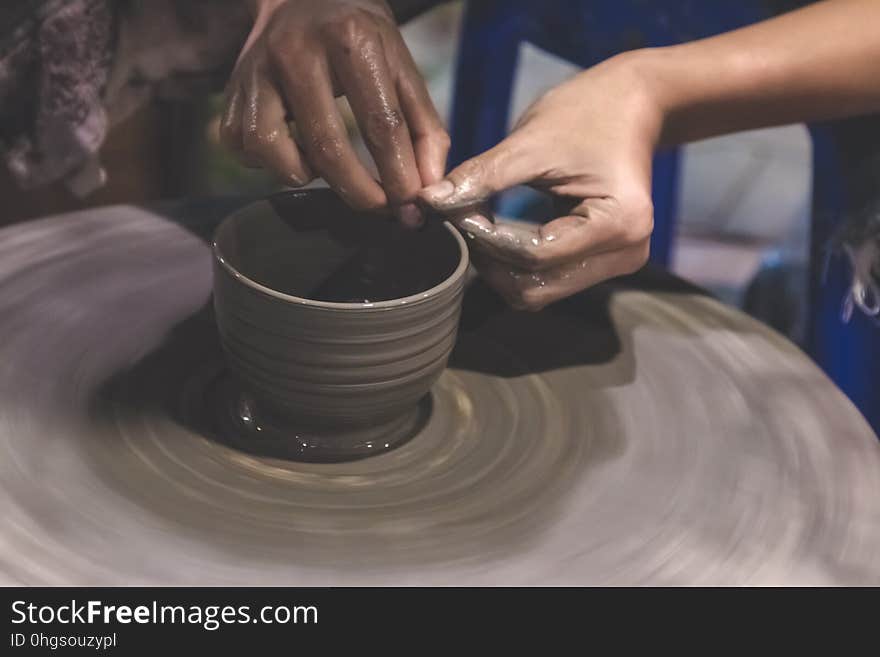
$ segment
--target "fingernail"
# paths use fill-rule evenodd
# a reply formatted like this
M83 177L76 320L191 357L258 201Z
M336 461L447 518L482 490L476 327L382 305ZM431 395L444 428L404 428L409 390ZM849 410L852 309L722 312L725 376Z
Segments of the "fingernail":
M424 216L421 210L413 203L407 203L396 209L396 214L401 224L408 228L418 228L424 223Z
M288 173L284 182L289 186L296 188L303 187L306 183L297 175L292 173Z
M485 233L488 232L495 232L496 226L487 218L478 214L472 214L453 219L453 223L454 223L464 229L470 230L474 230Z
M444 180L426 187L423 191L423 194L433 201L441 201L452 195L455 190L454 184L448 180Z

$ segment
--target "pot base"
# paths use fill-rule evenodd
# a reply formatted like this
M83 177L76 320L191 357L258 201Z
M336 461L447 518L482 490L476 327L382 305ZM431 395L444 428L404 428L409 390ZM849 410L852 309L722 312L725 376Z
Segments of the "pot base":
M239 450L258 455L304 462L331 463L357 460L387 452L406 443L419 433L431 416L432 403L430 394L426 395L415 407L389 421L365 427L337 429L314 429L296 426L296 421L273 412L263 407L240 387L232 374L223 367L202 384L201 400L202 414L212 426L217 439Z

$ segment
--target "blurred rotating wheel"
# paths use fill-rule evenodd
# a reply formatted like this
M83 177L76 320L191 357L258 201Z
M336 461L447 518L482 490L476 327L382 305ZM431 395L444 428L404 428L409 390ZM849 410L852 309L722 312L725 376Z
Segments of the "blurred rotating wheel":
M204 238L219 217L209 207L170 216L130 207L112 207L22 224L0 231L0 578L4 584L200 584L303 585L414 584L880 584L880 444L856 409L800 351L769 329L664 275L645 273L613 286L601 286L536 314L512 312L478 282L467 293L459 343L414 436L386 453L355 462L327 464L292 462L259 445L225 440L215 421L222 414L210 385L223 370L210 311L210 252Z

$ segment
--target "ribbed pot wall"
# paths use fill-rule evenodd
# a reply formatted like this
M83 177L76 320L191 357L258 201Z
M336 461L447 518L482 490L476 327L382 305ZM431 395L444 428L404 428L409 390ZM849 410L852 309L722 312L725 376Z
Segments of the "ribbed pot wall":
M220 337L229 365L246 391L261 403L310 425L358 426L386 420L411 408L426 394L445 367L456 339L465 276L461 275L441 290L403 304L342 308L284 299L247 284L214 258L214 305Z

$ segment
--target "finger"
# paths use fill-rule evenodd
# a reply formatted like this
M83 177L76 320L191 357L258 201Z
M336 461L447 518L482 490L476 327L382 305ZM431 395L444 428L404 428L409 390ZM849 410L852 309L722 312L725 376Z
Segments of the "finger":
M364 210L377 210L387 205L387 199L382 189L359 160L350 142L332 92L329 69L326 60L315 58L307 61L302 56L296 61L282 56L279 61L274 62L275 73L281 81L287 105L293 113L306 156L313 170L318 174L352 207Z
M263 166L258 158L245 152L244 145L244 110L247 100L247 92L236 82L233 91L227 94L226 106L220 122L220 141L242 166L250 168L259 168Z
M306 184L312 180L313 176L291 135L286 120L286 109L274 85L266 75L255 72L248 82L248 93L244 104L242 136L243 150L245 154L259 161L267 168L275 172L284 184L298 187Z
M568 261L578 254L586 255L623 248L640 242L649 236L653 225L653 210L647 185L640 175L621 175L616 178L625 182L609 189L607 195L585 198L573 207L570 214L542 226L493 222L486 200L492 195L519 184L528 183L558 188L560 181L569 183L567 188L580 191L584 187L570 184L569 176L552 173L547 165L549 148L540 135L524 128L516 131L494 148L466 162L454 170L441 182L423 189L419 195L420 200L446 216L455 225L471 237L475 246L498 260L528 271L542 271Z
M649 195L627 192L619 195L585 199L573 208L571 213L542 225L534 226L526 233L521 229L515 230L502 223L496 225L493 231L483 233L480 245L491 250L497 258L530 271L543 271L567 262L577 255L586 256L622 249L639 244L650 236L653 226L653 209Z
M531 224L522 222L494 222L485 204L446 213L445 217L468 236L475 248L497 260L527 271L542 271L569 261L577 255L585 256L623 248L637 244L650 236L653 225L653 213L650 200L636 200L633 194L622 197L586 199L572 209L572 214L558 218L544 225Z
M407 121L414 149L417 164L423 187L439 181L444 177L450 144L450 137L445 129L423 78L402 38L396 50L401 67L397 79L397 89L402 109Z
M532 272L517 269L482 254L472 254L474 264L487 283L499 292L512 307L525 310L537 311L554 302L611 278L633 273L641 268L647 262L650 242L647 238L641 243L618 250L592 255L581 256L546 271Z
M237 82L231 82L225 96L225 106L221 118L219 131L221 143L234 153L240 153L243 145L242 132L242 112L244 96L243 90Z
M546 153L541 153L531 136L525 130L514 133L490 150L463 163L452 171L441 181L423 189L418 195L422 201L440 212L459 210L483 203L493 195L508 188L531 181L540 175L539 162L546 157Z
M632 190L611 196L585 199L568 215L555 219L540 227L538 239L532 246L532 252L527 260L533 269L543 269L557 265L571 259L574 254L592 255L634 246L649 238L653 228L653 207L649 193Z
M351 107L365 142L376 164L389 205L395 208L413 200L422 185L408 128L378 35L374 38L356 33L343 32L329 49L331 64Z

